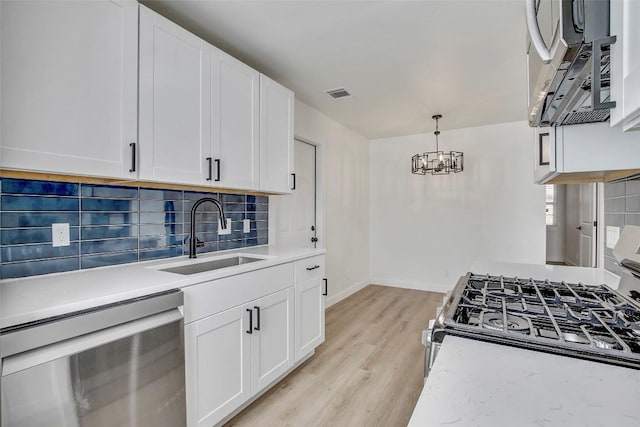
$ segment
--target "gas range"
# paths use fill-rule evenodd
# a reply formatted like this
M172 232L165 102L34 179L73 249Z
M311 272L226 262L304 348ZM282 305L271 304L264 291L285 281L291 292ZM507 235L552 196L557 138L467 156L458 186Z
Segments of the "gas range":
M483 275L468 273L459 280L451 295L433 325L431 343L440 344L446 335L453 335L587 359L640 369L640 304L636 300L626 297L605 285L592 285L525 278Z
M443 300L444 304L423 334L423 342L427 348L425 355L425 379L433 364L446 335L451 335L579 358L636 369L640 369L640 226L626 225L613 251L622 269L619 285L615 290L605 284L553 281L543 278L529 278L468 273L460 279L451 293Z

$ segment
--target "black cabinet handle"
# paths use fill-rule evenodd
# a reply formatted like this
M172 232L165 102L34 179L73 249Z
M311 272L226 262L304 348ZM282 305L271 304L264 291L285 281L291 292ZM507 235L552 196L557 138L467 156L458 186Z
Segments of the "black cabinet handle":
M246 311L249 312L249 329L245 332L248 334L252 334L253 332L253 313L252 309L247 308Z
M296 174L294 173L291 174L293 178L293 185L291 189L294 190L296 189Z
M323 297L328 295L328 279L326 278L323 279L325 287L323 294L322 292Z
M130 143L129 145L131 148L131 167L129 170L129 172L135 172L136 170L136 143Z
M220 159L215 159L216 167L216 179L213 181L219 182L221 178L221 170Z
M211 181L212 179L212 159L211 157L207 157L206 160L208 163L208 176L206 179L207 181Z
M315 265L312 267L307 267L306 270L309 271L314 270L320 268L320 266L319 265Z
M257 315L257 326L253 329L259 331L260 329L260 307L256 306L253 307L256 309Z

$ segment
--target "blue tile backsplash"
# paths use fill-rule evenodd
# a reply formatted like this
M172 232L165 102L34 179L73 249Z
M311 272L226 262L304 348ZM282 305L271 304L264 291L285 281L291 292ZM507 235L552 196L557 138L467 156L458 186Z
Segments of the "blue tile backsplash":
M146 188L2 178L0 182L0 278L5 279L84 269L186 255L188 250L191 205L203 196L214 197L222 202L232 230L230 235L217 235L218 214L214 204L204 204L198 209L196 233L205 246L197 249L199 253L268 244L268 197L264 196L155 189ZM70 223L70 247L51 247L51 223ZM243 233L242 219L251 219L251 232Z

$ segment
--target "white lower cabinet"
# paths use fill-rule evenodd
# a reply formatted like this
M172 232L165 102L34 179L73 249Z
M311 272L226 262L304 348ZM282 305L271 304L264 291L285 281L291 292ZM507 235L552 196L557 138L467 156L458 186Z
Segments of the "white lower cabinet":
M323 279L317 278L295 285L295 299L296 303L295 318L295 323L296 327L295 334L295 360L298 361L310 353L320 344L324 342L325 334L325 296L324 298L325 283Z
M186 363L185 370L188 426L207 427L216 425L275 380L287 372L294 365L294 305L293 264L286 264L201 284L185 289L185 339ZM234 307L220 311L222 301L233 303ZM213 314L207 316L202 307L210 307ZM239 304L243 294L250 301Z
M242 305L222 312L185 326L187 401L189 426L212 426L245 402L250 396L250 357L251 335L247 334L248 320Z

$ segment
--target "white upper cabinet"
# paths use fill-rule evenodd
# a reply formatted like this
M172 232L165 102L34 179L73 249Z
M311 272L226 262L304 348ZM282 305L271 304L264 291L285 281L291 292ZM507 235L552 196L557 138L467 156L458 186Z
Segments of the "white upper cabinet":
M227 54L211 46L211 87L212 109L212 185L218 187L255 190L259 189L259 107L260 93L259 88L260 80L258 72Z
M137 141L138 18L138 3L134 1L105 1L88 2L18 1L0 1L0 48L1 56L0 83L2 120L0 126L1 168L135 179L137 167L133 162Z
M611 4L611 34L617 36L617 41L611 48L611 84L612 98L618 103L611 113L611 125L615 126L622 122L623 130L640 130L640 25L640 2L633 0L613 0Z
M140 104L139 121L140 143L140 179L147 180L200 185L207 182L208 172L205 159L210 156L210 62L208 46L204 41L144 6L140 6Z
M260 74L260 190L265 192L284 193L290 193L294 186L293 165L293 155L294 93L288 89L265 76Z

